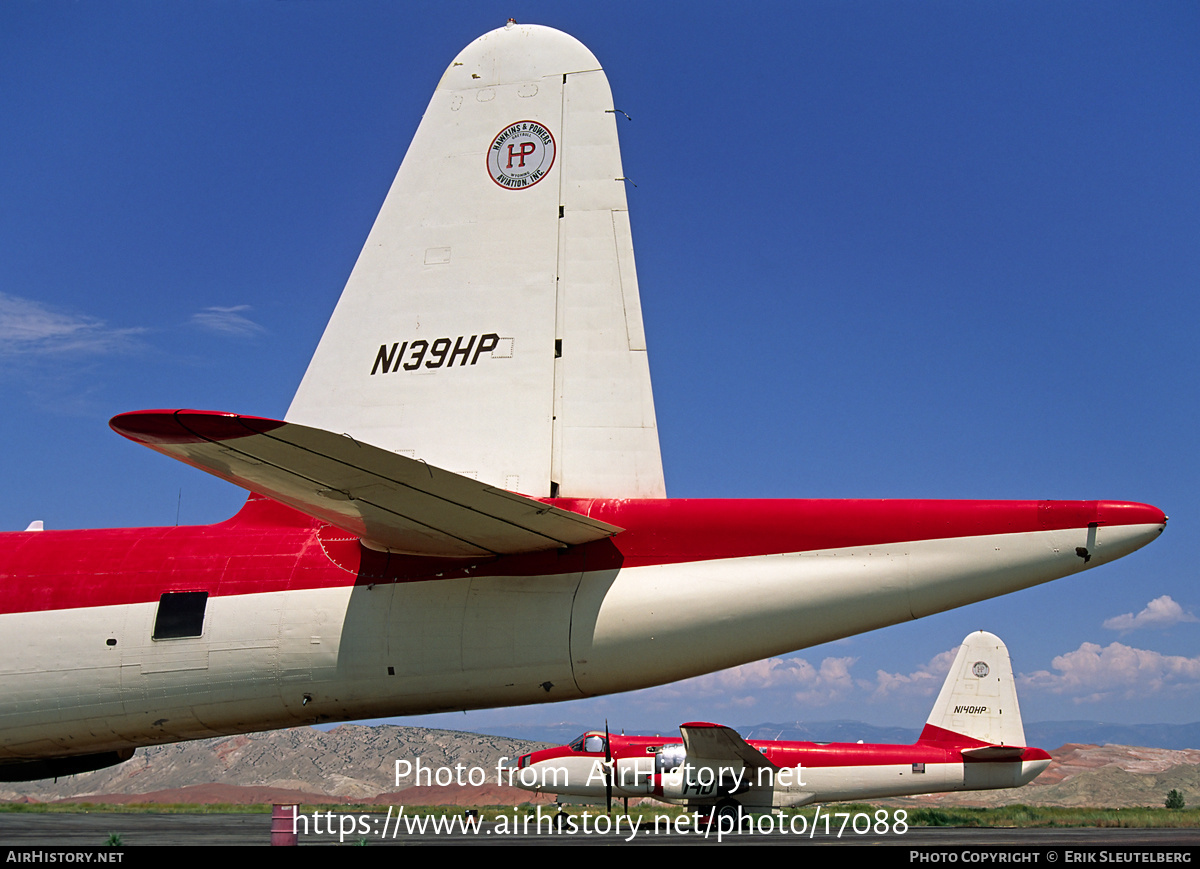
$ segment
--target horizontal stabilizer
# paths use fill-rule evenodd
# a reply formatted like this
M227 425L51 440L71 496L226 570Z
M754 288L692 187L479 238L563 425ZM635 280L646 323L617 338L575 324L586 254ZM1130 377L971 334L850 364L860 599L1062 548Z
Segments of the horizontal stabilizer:
M973 748L964 748L961 753L966 758L977 760L1019 760L1027 750L1021 746L990 745Z
M249 490L267 496L359 536L366 545L395 552L429 556L470 557L539 551L586 543L614 535L623 529L354 440L349 436L288 422L209 411L153 410L119 414L109 424L119 434Z
M703 761L718 764L728 764L734 761L740 761L750 768L765 767L775 769L779 769L759 751L750 745L735 731L728 727L702 722L693 722L679 726L688 758L691 762Z

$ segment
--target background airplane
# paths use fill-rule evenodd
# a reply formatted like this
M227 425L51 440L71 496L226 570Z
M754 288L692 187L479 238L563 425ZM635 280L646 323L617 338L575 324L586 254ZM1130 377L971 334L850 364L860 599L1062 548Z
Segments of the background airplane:
M1010 658L1002 640L982 630L965 638L918 741L911 745L744 740L730 728L698 721L680 726L681 740L590 731L568 745L522 755L506 781L531 791L559 794L559 802L601 803L611 810L612 799L645 798L732 814L839 801L864 800L926 793L1020 787L1031 782L1052 760L1044 750L1026 747Z
M635 121L622 121L643 289L671 495L1017 496L1060 492L1084 498L1116 492L1163 505L1186 502L1195 485L1193 451L1185 447L1196 350L1181 329L1195 303L1181 229L1193 224L1169 191L1188 188L1190 119L1175 37L1190 25L1159 14L1096 13L1071 21L1028 7L1003 21L979 11L901 19L885 10L797 11L721 22L667 20L617 5L625 26L612 28L611 8L531 14L579 35L626 81L617 91ZM39 7L21 13L32 26L6 26L6 78L5 198L20 221L6 225L3 287L84 322L73 336L5 356L8 464L7 529L44 515L48 528L172 524L182 486L182 522L214 521L232 513L237 490L180 466L174 469L97 432L116 410L180 401L281 415L439 70L427 62L462 48L464 27L412 9L396 15L364 3L348 14L242 7L235 20L190 9L172 15ZM1079 695L1071 714L1163 719L1188 696L1181 668L1164 672L1167 691L1107 663L1093 679L1050 663L1081 645L1134 647L1140 661L1193 657L1193 627L1119 634L1099 624L1169 592L1188 610L1188 526L1134 560L985 607L938 616L936 634L961 635L980 621L1023 634L1020 671L1049 673L1021 697L1045 718ZM917 680L940 647L923 627L898 628L708 681L692 719L756 699L737 720L779 719L799 705L816 717L912 709L897 692L870 704L876 670L913 677L917 721L929 710ZM745 129L770 118L773 134L747 143L758 171L696 190L715 116ZM762 56L787 56L799 65L803 83L782 92L755 86ZM628 702L643 722L662 719L671 688L585 708L591 721ZM583 713L550 708L438 718L445 725L579 716ZM201 328L191 313L243 304L246 333ZM726 75L692 92L687 54L726 56ZM853 663L845 692L820 667L825 658ZM788 353L705 353L700 347L791 347ZM794 252L784 271L777 256L725 257L725 250ZM493 27L492 13L478 9L466 35ZM732 286L746 319L722 317ZM681 28L686 37L661 47L665 28ZM116 354L114 331L138 346ZM807 660L818 675L797 683Z

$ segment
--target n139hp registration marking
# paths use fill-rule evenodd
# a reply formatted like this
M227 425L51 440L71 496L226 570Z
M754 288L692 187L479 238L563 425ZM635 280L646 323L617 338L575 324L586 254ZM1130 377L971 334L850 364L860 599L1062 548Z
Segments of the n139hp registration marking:
M461 336L455 339L443 337L430 342L423 339L394 343L389 347L385 343L380 346L370 373L392 373L402 370L413 371L423 367L429 369L458 366L475 365L481 355L496 350L501 338L495 332L481 335Z

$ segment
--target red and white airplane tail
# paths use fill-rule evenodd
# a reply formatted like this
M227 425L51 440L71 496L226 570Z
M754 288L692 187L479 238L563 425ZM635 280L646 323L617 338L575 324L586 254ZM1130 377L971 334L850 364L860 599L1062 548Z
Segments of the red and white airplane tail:
M285 419L338 433L504 489L539 497L664 498L665 492L614 105L605 73L592 53L573 37L547 27L510 24L467 45L443 74Z
M1024 747L1026 743L1017 697L1015 682L1008 650L999 637L984 631L978 631L968 636L961 645L918 742L959 745L978 756L981 748Z

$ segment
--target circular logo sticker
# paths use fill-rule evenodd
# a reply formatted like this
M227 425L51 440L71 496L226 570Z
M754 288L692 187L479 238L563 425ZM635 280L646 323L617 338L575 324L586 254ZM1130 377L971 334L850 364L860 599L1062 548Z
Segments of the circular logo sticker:
M989 672L989 666L984 662L980 661L973 664L972 671L977 678L983 678L987 676Z
M556 148L554 138L548 129L538 122L525 120L510 124L495 137L489 149L487 158L489 173L496 184L507 189L523 189L533 186L546 176L554 163Z

